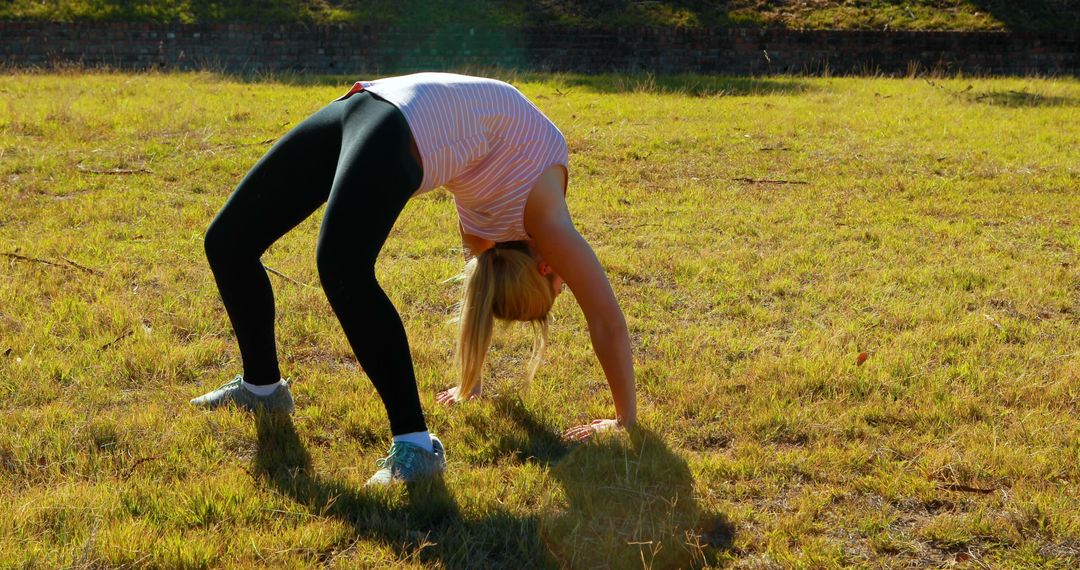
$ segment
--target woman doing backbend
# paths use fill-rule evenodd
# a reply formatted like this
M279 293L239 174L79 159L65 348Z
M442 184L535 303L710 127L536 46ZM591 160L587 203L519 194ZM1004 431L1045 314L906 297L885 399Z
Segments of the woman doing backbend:
M637 420L634 373L627 327L608 280L594 252L573 226L565 201L568 156L565 139L553 123L513 86L497 80L445 73L422 73L356 83L350 91L295 126L261 158L236 188L210 226L204 239L207 256L239 345L244 373L191 403L212 408L230 404L249 410L293 411L293 399L279 370L274 335L274 302L271 285L259 258L270 245L326 203L315 254L321 284L360 364L373 383L387 411L393 439L388 456L368 484L408 481L446 469L443 444L428 432L418 394L407 338L399 315L376 280L374 261L409 198L442 186L453 194L468 262L457 355L461 365L460 385L437 394L437 402L448 403L479 396L482 365L491 340L493 319L533 322L537 337L529 375L534 374L546 341L550 310L564 283L571 289L586 318L593 346L615 399L616 417L568 429L565 436L576 439Z

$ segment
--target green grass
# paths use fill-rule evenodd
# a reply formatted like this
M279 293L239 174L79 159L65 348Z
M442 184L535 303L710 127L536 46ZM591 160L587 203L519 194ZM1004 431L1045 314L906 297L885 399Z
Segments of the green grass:
M544 2L479 0L452 2L432 2L425 0L261 0L256 2L231 0L211 2L206 0L139 0L131 2L110 2L102 0L13 0L0 5L0 19L56 20L60 21L105 20L195 23L240 21L371 24L377 26L423 27L456 25L508 27L545 25L596 26L633 26L652 25L690 27L719 26L764 26L781 28L911 30L1080 30L1080 9L1073 0L903 0L811 0L796 2L781 0L730 0L726 2L695 0L654 1L620 0L549 0Z
M353 77L243 81L211 74L70 73L5 73L0 89L0 567L405 567L568 566L868 567L1073 568L1080 562L1080 167L1080 82L1074 79L898 79L496 75L514 82L560 126L571 146L569 209L609 273L633 334L642 430L569 446L556 437L566 426L613 413L609 394L572 295L559 298L547 361L529 387L522 380L531 340L523 326L499 335L487 373L488 400L451 409L434 406L434 392L453 383L451 309L457 292L442 282L461 270L454 208L443 190L412 200L379 261L378 274L407 324L428 422L449 448L450 468L445 481L416 489L372 492L361 487L388 443L386 417L318 287L313 253L320 213L272 246L263 262L311 288L273 277L278 306L277 328L283 372L293 378L298 409L292 421L193 410L186 401L238 373L239 354L202 252L202 233L235 184L275 138L348 87Z

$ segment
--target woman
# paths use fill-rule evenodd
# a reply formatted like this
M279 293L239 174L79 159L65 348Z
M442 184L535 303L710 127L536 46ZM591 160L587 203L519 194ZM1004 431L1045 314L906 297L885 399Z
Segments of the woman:
M211 408L232 404L242 408L292 412L294 402L278 367L274 335L274 303L270 282L258 258L274 242L326 202L316 253L321 284L361 365L373 383L388 413L393 442L370 485L410 480L446 469L443 444L428 432L419 399L408 343L399 315L375 279L375 260L397 217L411 197L444 185L454 196L468 262L458 352L462 370L461 385L438 394L437 401L448 403L479 396L481 367L490 342L493 318L533 322L538 333L530 375L535 371L545 343L549 310L564 283L571 288L587 319L592 342L613 393L618 417L568 429L565 436L576 439L637 420L633 365L626 323L608 280L591 248L573 227L566 205L567 146L559 130L513 86L497 80L444 73L422 73L356 83L351 90L290 130L248 173L210 225L205 238L207 256L237 339L243 362L243 375L191 403Z

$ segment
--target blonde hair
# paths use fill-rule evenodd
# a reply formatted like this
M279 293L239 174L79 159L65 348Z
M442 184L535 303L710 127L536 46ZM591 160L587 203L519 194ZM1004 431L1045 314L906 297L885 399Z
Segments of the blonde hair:
M549 314L554 301L551 277L541 275L532 256L521 242L509 242L483 252L467 264L464 274L464 291L459 313L460 335L455 358L460 365L461 375L458 394L460 398L466 398L481 385L482 368L491 342L494 319L510 322L521 321L531 323L534 334L533 352L527 371L527 381L531 381L539 366L546 345L550 318Z

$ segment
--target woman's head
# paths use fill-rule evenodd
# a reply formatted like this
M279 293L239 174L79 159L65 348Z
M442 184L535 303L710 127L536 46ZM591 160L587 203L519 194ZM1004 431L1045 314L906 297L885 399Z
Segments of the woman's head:
M533 326L535 334L533 355L528 370L530 380L538 367L546 342L551 307L561 288L561 278L535 254L526 242L507 242L485 251L468 263L465 272L465 284L460 316L460 333L457 358L461 366L461 380L459 393L463 398L479 389L483 364L491 341L494 319L528 322Z

